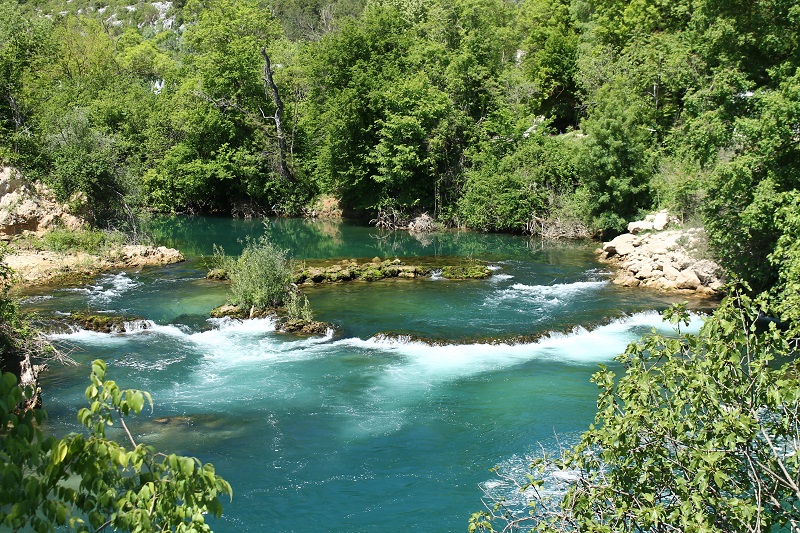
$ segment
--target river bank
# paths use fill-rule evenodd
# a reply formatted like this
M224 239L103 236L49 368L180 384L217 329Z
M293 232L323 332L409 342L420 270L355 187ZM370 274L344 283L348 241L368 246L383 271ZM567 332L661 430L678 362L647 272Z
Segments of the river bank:
M719 297L724 283L722 268L703 253L706 237L703 228L690 228L657 231L642 233L629 233L623 234L608 242L604 243L602 248L596 251L602 261L615 267L615 273L611 283L627 287L645 287L662 291L709 298Z
M53 191L42 184L28 182L17 169L0 165L0 239L9 245L4 261L16 272L18 285L29 286L81 280L107 271L152 266L160 266L184 261L184 257L177 249L124 243L124 236L89 229L85 219L68 204L58 202ZM55 250L46 245L45 234L60 233L61 240ZM68 244L82 241L82 245L76 246Z
M65 252L22 250L11 248L10 252L5 258L5 262L15 271L20 286L41 285L81 280L112 270L119 270L155 266L161 266L185 261L184 256L177 250L161 246L124 245L101 254L94 254L81 251Z

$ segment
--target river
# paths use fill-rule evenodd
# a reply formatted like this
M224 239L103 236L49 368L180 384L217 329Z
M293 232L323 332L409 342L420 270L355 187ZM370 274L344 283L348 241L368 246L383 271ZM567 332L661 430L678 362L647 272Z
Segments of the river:
M165 451L191 455L211 464L233 485L234 497L211 527L218 532L307 531L465 531L470 513L481 509L482 488L509 498L519 498L513 488L502 483L488 470L498 464L503 472L523 477L531 456L574 441L593 419L597 390L589 379L600 363L614 366L613 358L631 341L657 327L666 330L657 313L676 299L649 291L614 287L592 252L597 243L544 243L517 236L451 232L413 237L407 233L383 233L354 223L292 220L257 221L176 217L153 224L159 243L181 249L189 261L166 267L103 275L83 286L30 291L24 305L46 318L77 310L134 314L148 319L148 329L111 335L82 331L53 335L55 341L69 347L79 367L53 368L43 376L44 400L49 416L46 430L59 435L80 429L74 416L82 405L91 360L102 357L109 365L109 377L123 386L151 391L156 408L131 423L137 439ZM276 333L270 320L239 321L208 319L210 309L225 302L226 285L205 280L201 257L211 255L214 243L235 255L246 240L266 232L296 259L451 256L488 260L495 274L481 281L403 280L325 285L305 289L316 319L339 325L336 336L305 339ZM502 342L518 334L542 337L525 343ZM435 345L409 340L403 335L440 341Z

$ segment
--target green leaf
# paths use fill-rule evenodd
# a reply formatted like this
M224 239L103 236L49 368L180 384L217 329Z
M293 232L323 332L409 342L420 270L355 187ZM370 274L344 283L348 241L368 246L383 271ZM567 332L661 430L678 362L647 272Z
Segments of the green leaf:
M128 403L135 414L139 415L144 405L144 399L143 395L140 391L136 391L132 393L134 394L128 396Z

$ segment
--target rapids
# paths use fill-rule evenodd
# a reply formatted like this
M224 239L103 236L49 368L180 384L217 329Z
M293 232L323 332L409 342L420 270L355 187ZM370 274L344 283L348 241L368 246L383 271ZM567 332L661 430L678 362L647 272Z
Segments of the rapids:
M211 254L213 243L237 254L244 240L266 230L260 222L209 218L178 218L160 222L153 230L161 244L177 247L190 259L186 264L104 275L81 287L28 291L25 306L50 319L77 309L144 316L148 326L119 335L77 331L53 333L53 340L69 348L79 367L53 369L43 377L44 401L49 414L47 430L56 434L79 430L75 415L82 403L91 359L104 358L109 364L109 376L122 386L150 390L156 408L131 423L137 439L165 451L192 455L209 462L234 486L234 499L212 526L216 532L265 531L465 531L470 513L481 509L482 487L499 496L519 498L514 489L498 481L488 470L496 465L523 478L529 455L572 441L593 419L597 388L589 381L599 363L610 364L628 343L655 328L669 332L657 313L675 300L662 294L614 287L592 254L593 243L547 244L516 236L445 233L413 237L405 233L383 235L371 228L345 223L276 220L269 223L270 236L296 259L396 257L450 255L488 260L495 274L486 281L448 281L440 278L326 285L304 289L317 319L338 324L339 333L320 338L301 338L276 333L272 320L207 319L209 310L225 301L226 286L206 280L200 258Z

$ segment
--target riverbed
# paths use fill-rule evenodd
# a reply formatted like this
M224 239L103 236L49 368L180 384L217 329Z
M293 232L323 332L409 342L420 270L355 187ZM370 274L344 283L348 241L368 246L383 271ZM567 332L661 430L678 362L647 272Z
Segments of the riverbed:
M519 236L450 232L414 236L406 232L384 233L356 223L283 219L267 221L174 217L153 225L158 244L178 248L189 260L177 265L105 274L81 286L28 290L24 307L39 312L45 322L77 309L142 316L146 326L123 334L103 334L77 330L52 336L69 350L78 367L53 368L43 376L44 402L50 416L46 430L59 435L80 429L74 416L82 405L91 360L102 357L109 365L109 376L123 386L151 391L156 407L131 424L137 439L165 451L191 455L211 463L232 485L235 493L222 518L211 522L215 532L268 531L465 531L470 513L482 509L483 490L512 499L519 495L488 471L494 466L523 479L531 456L573 442L594 418L597 389L589 380L600 364L610 365L627 344L655 327L668 332L657 314L677 299L673 295L612 285L607 267L596 262L593 242L547 243ZM305 338L276 333L271 319L240 321L208 318L211 309L225 302L226 284L206 280L202 257L212 255L215 243L233 255L264 232L298 261L353 258L466 257L488 262L494 275L485 280L449 281L441 278L341 283L305 288L316 319L338 325L336 334Z

